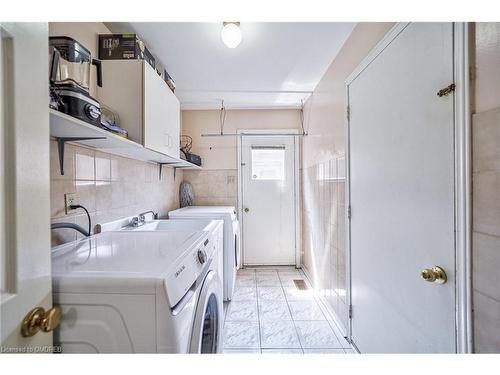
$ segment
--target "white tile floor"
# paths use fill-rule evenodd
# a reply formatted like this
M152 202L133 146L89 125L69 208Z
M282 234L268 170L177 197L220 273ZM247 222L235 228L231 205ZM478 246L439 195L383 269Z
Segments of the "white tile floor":
M237 277L235 293L231 302L225 304L224 345L223 353L260 353L264 354L327 353L337 354L352 353L349 345L339 332L333 321L329 321L321 306L314 296L313 290L302 272L292 267L274 267L272 268L249 268L240 270ZM296 288L294 280L304 280L308 286L308 290L300 290Z

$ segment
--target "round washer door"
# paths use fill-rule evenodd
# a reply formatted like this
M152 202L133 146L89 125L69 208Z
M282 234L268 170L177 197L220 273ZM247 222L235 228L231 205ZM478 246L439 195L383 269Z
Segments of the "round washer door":
M222 299L222 285L218 274L214 271L210 271L205 278L198 299L192 333L190 349L190 353L219 353L222 349L222 330L223 324L222 320L223 316Z

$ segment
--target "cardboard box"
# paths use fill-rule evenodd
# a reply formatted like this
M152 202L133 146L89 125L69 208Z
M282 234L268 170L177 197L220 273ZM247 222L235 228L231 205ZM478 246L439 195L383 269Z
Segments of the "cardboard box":
M99 59L104 60L136 59L141 59L146 60L155 69L155 59L143 42L136 34L99 34Z

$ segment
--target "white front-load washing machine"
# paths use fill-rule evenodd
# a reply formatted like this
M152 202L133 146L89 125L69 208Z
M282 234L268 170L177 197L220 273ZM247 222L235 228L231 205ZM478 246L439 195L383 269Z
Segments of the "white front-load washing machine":
M54 336L54 345L60 345L63 353L101 352L106 353L216 353L221 351L223 315L221 278L217 272L216 249L205 232L107 232L53 248L52 263L54 302L62 308L62 321Z
M217 271L222 279L224 258L223 255L223 239L224 233L223 228L224 220L200 219L183 219L177 220L173 219L167 220L159 219L145 221L140 225L134 226L130 224L134 217L129 217L106 223L97 224L99 228L99 233L110 231L163 231L167 232L184 231L200 231L207 232L212 245L217 249ZM239 224L236 222L237 229L239 230Z
M188 206L172 211L170 211L168 215L170 219L218 219L224 221L223 229L224 233L223 242L223 248L224 264L223 269L224 300L231 300L234 290L236 278L236 271L240 268L241 264L240 226L236 216L236 209L232 206Z

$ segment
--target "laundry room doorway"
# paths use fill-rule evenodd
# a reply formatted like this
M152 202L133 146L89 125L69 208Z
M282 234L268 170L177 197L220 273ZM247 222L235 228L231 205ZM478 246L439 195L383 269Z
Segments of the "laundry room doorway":
M238 139L238 165L239 173L238 204L242 235L242 242L243 264L247 266L264 265L292 265L299 266L300 260L298 248L297 228L298 220L298 136L291 130L274 131L253 133L241 130Z

